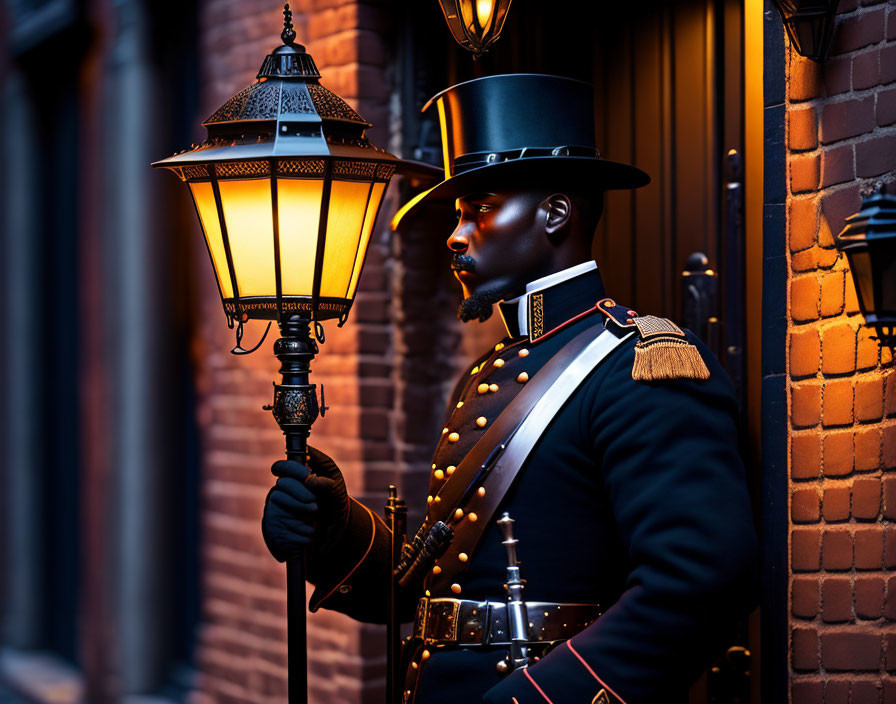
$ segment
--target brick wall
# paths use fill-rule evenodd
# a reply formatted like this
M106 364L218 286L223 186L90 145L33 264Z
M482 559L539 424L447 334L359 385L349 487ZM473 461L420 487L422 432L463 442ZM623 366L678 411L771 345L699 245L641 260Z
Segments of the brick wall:
M896 482L896 398L896 379L890 351L881 347L863 324L845 257L839 257L832 238L844 227L844 217L858 209L860 187L877 179L891 180L896 162L896 7L890 2L846 0L841 3L831 58L821 66L788 51L787 91L789 315L788 382L790 437L790 635L791 701L795 704L896 702L896 580L887 573L896 563Z
M194 337L194 354L198 370L199 418L202 435L202 623L198 637L199 690L193 695L196 702L281 702L286 691L285 570L269 556L259 530L264 498L273 481L269 466L283 455L283 437L272 418L260 406L270 402L277 366L270 344L276 331L259 351L248 357L232 357L233 333L227 329L207 255L197 233L195 279L201 290L201 320ZM341 329L326 323L327 340L313 366L313 382L325 384L330 412L313 427L312 442L333 456L343 469L351 493L379 508L385 501L385 487L401 473L393 436L395 429L392 278L394 264L387 218L395 203L387 203L373 239L349 324ZM298 39L316 59L324 85L338 93L377 127L369 134L381 147L387 143L389 86L386 69L390 60L386 11L344 0L306 0L292 3ZM254 78L264 56L278 44L282 18L278 4L256 0L206 0L201 13L202 109L196 124ZM358 624L342 616L322 611L309 618L310 701L331 704L381 701L384 687L382 629ZM245 335L251 345L264 327L252 322Z

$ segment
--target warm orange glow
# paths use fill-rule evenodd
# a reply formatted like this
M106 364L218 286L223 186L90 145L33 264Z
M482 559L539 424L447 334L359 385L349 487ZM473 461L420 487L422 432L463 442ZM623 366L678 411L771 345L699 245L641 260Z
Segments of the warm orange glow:
M321 297L344 298L348 289L361 235L370 183L334 180L331 185L331 190L328 214L327 232L320 292Z
M233 298L233 288L230 278L222 236L212 186L209 182L190 183L191 190L209 250L217 278L224 298Z
M301 296L311 296L312 292L323 184L322 180L277 178L281 270L282 295ZM273 289L269 295L275 294Z
M480 27L487 27L494 8L494 4L493 0L476 0L476 9Z
M373 229L377 212L385 190L386 183L374 183L372 189L366 215L364 221L360 243L357 252L347 296L350 300L354 298L360 274Z
M270 181L266 179L234 180L220 180L219 185L228 238L240 296L269 296L275 292L274 251Z

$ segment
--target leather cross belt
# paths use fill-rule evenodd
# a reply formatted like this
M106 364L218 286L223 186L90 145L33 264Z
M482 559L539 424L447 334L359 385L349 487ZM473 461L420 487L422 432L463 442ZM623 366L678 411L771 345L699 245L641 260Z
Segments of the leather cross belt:
M419 600L415 617L413 636L428 645L480 646L510 644L506 602L477 601L448 598L424 598ZM552 643L565 640L580 632L598 618L601 613L600 606L593 604L561 604L549 602L527 601L526 606L529 622L529 643Z

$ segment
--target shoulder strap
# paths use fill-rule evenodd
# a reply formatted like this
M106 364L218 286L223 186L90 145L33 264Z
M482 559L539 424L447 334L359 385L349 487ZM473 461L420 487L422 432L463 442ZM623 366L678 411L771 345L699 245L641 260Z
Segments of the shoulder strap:
M498 437L484 436L465 457L449 482L445 483L439 493L442 498L440 510L428 523L442 520L453 528L456 536L440 560L443 565L452 565L451 569L441 571L445 579L453 577L461 570L453 568L464 560L458 556L471 554L525 461L551 421L575 391L596 367L632 333L627 331L620 335L605 331L602 326L588 329L566 344L533 378L540 385L528 385L501 414L490 430L495 430Z

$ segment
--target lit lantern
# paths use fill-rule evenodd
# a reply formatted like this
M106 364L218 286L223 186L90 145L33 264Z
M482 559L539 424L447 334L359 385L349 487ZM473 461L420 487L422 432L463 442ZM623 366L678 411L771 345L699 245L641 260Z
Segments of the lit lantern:
M826 59L831 44L837 8L840 0L773 0L779 11L793 46L799 54L818 62L822 62Z
M471 52L477 57L488 49L500 36L512 0L439 0L444 15L454 39L463 47Z
M846 254L853 277L859 303L867 324L875 328L882 343L889 346L896 344L896 197L877 190L864 198L859 212L846 218L846 226L837 239L837 247Z
M152 165L173 170L190 188L214 268L225 312L231 323L255 319L282 320L295 312L315 321L335 318L344 323L354 298L364 258L384 192L399 160L370 144L364 133L370 125L340 97L323 87L313 59L295 40L290 17L282 36L284 43L265 58L255 83L236 94L203 123L209 134L204 143Z

